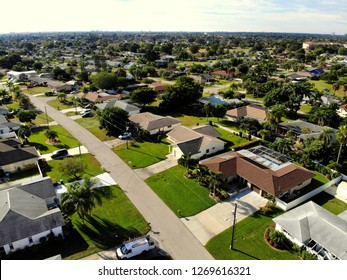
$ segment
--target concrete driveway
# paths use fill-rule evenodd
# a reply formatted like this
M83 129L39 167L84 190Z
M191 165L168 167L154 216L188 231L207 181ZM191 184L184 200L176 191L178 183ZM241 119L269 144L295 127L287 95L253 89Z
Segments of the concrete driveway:
M78 147L73 148L69 149L68 150L69 154L72 155L78 155L81 151L81 155L82 154L88 153L88 151L86 147L84 146L80 146L80 148ZM51 155L53 154L51 153L47 154L44 154L40 156L40 158L45 159L47 161L52 160Z
M267 199L248 189L232 197L205 210L194 216L181 218L181 220L204 246L210 239L233 225L233 212L235 208L235 201L238 205L237 208L236 221L238 222L259 210L261 206L263 206L267 203Z

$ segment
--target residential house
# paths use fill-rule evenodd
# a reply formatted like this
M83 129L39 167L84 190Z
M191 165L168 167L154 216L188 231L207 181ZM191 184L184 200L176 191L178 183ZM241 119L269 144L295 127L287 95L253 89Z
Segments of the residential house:
M171 130L177 126L181 125L181 121L178 120L170 116L162 116L153 114L149 112L146 112L142 113L130 116L129 119L138 129L147 130L152 135L161 132L166 132Z
M168 85L163 83L151 83L153 84L149 84L148 86L153 89L153 90L157 92L157 94L163 94L165 90Z
M221 151L224 150L225 142L219 139L220 135L212 126L207 125L205 126L199 126L194 128L190 128L183 126L178 126L168 133L167 132L168 139L171 143L171 149L172 153L176 158L180 158L182 155L186 155L191 154L191 158L198 159L203 158Z
M289 131L293 131L296 135L298 139L302 139L302 140L306 139L310 137L319 138L319 137L322 132L324 128L329 128L331 132L331 143L335 142L336 138L336 129L324 126L324 127L314 124L299 119L294 121L288 122L283 122L279 124L279 128L278 129L279 133L283 134L284 135Z
M8 115L9 113L9 109L7 107L1 106L0 107L0 116Z
M213 76L210 74L200 74L202 75L196 74L191 74L190 77L194 79L194 81L204 85L207 83L209 83L213 81Z
M221 172L224 180L228 182L237 182L246 185L252 190L263 196L270 194L275 197L288 196L308 185L311 181L315 174L295 164L291 163L287 157L275 151L260 145L249 149L222 154L212 158L200 161L200 165L204 166L215 172Z
M32 71L20 71L22 72L16 71L8 71L7 73L7 77L10 81L14 82L27 81L32 76L36 76L37 74L38 73L34 70L30 70Z
M235 74L235 71L218 70L216 71L210 72L210 74L212 77L216 79L216 78L223 79L227 79L231 77Z
M141 113L140 112L140 108L132 104L128 104L129 100L119 100L113 99L100 103L96 104L96 107L100 110L102 111L103 110L106 108L111 108L115 107L120 108L128 112L129 116L137 114Z
M65 224L63 217L59 208L55 206L54 200L55 194L52 182L50 178L44 178L38 181L33 182L28 185L24 185L3 190L0 191L0 256L6 255L18 250L37 244L44 242L49 238L54 237L63 237L63 230L62 228Z
M22 144L20 140L15 138L11 138L7 139L0 139L0 170L3 172L15 173L23 170L30 169L36 166L39 155L35 147L31 146L27 147L22 147Z
M8 135L12 135L12 136L16 137L16 134L15 134L18 130L21 124L20 122L13 122L9 121L2 115L0 115L0 137L3 138L8 138Z
M81 92L76 95L82 102L83 103L90 103L94 104L104 102L110 100L119 100L125 96L122 94L111 95L111 94L100 92L91 92L85 93Z
M232 121L235 122L239 122L244 118L246 117L255 119L261 122L266 120L266 109L258 106L252 105L246 105L248 106L244 106L233 109L227 111L226 114L227 119Z
M320 259L332 260L336 259L343 260L347 260L347 213L346 211L337 216L326 210L312 201L309 201L273 219L276 224L276 230L281 232L294 243L301 247L302 246L308 251L316 255Z

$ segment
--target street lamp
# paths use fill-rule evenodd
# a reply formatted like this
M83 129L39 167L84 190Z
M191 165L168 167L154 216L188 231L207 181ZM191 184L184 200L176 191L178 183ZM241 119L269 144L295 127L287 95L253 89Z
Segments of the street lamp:
M234 217L233 218L233 222L232 235L230 247L230 250L233 250L234 248L234 239L235 231L236 221L237 205L238 205L237 202L234 205L235 207L233 212L232 213Z

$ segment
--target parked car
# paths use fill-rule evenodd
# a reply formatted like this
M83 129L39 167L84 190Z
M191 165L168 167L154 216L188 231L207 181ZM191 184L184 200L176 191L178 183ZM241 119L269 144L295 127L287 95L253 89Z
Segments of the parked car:
M122 140L129 139L130 138L132 134L129 132L123 132L125 133L121 135L120 134L118 138Z
M55 160L58 159L62 159L67 157L71 157L71 155L69 154L67 149L60 149L62 150L58 150L52 153L51 158Z
M81 117L87 117L91 115L92 114L92 110L90 109L85 109L80 112Z
M137 238L126 242L120 247L116 250L116 254L118 259L127 259L144 253L150 250L155 248L157 242L149 236L142 236L144 237Z
M51 91L49 92L45 92L45 95L48 96L55 96L56 94L56 93Z

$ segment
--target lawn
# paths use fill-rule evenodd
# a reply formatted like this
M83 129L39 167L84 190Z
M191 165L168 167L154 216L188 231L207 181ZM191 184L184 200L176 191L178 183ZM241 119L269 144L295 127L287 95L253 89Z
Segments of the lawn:
M47 104L56 109L62 110L70 108L74 108L75 105L72 98L68 98L67 96L67 101L64 103L61 102L56 98L47 102Z
M214 205L215 201L209 196L209 189L202 187L194 180L185 178L184 175L186 169L179 165L154 175L147 179L146 182L152 189L171 209L177 216L180 209L182 216L192 216Z
M240 137L241 136L236 135L231 132L230 132L218 127L215 128L221 135L220 139L226 142L226 148L231 149L234 145L238 145L243 143L248 142L248 140Z
M84 167L84 173L90 177L93 177L103 173L100 163L90 154L82 154L80 159L80 155L77 155L73 157L79 160L82 159L82 164ZM65 160L49 160L51 161L47 161L48 166L43 170L44 175L52 178L53 183L58 182L62 179L66 182L77 180L74 178L69 178L64 174L61 173L58 169L59 165Z
M310 113L310 112L312 108L312 106L308 104L301 104L299 111L306 113Z
M119 187L115 186L109 187L112 192L112 198L108 200L106 199L103 200L102 206L97 206L92 212L92 216L83 223L77 214L72 215L72 221L74 226L82 237L85 242L87 242L88 246L85 251L79 253L68 257L65 259L74 259L95 253L108 248L113 247L121 243L130 237L135 237L143 235L147 232L147 222L141 215L136 208L130 201ZM119 234L117 238L115 238L115 234Z
M273 223L272 219L277 215L267 216L258 211L252 215L244 219L236 224L234 236L234 246L235 250L230 250L229 248L232 235L232 227L224 231L211 239L205 246L214 258L218 260L298 260L298 257L294 254L288 251L274 249L268 245L264 238L264 233L267 227Z
M319 194L313 197L311 200L324 208L329 211L336 215L340 214L341 213L346 210L347 210L347 204L324 191Z
M108 137L107 132L105 129L101 129L99 128L100 124L99 121L98 116L94 114L92 117L82 118L75 120L76 122L93 134L99 139L102 141L112 140L116 138L113 136L109 136ZM73 113L74 115L76 114L74 113Z
M37 128L33 130L32 134L29 138L30 145L35 146L38 151L42 154L52 153L53 151L64 148L68 148L66 149L77 147L79 143L72 135L61 126L57 125L58 126L51 126L50 129L56 131L58 134L58 138L61 142L58 144L54 145L47 143L47 139L44 135L46 131L46 128Z
M330 90L332 92L333 92L332 87L332 85L322 80L311 80L308 82L314 84L315 88L316 88L320 91L321 91L326 88Z
M51 89L47 87L35 87L27 89L26 87L22 87L23 92L29 94L34 94L32 95L39 94L40 94L51 91ZM44 94L43 96L45 96Z
M166 159L166 156L169 152L169 145L163 141L159 143L147 142L139 142L129 141L127 150L126 145L127 144L123 144L115 147L113 150L123 161L133 168L142 168L153 164Z

